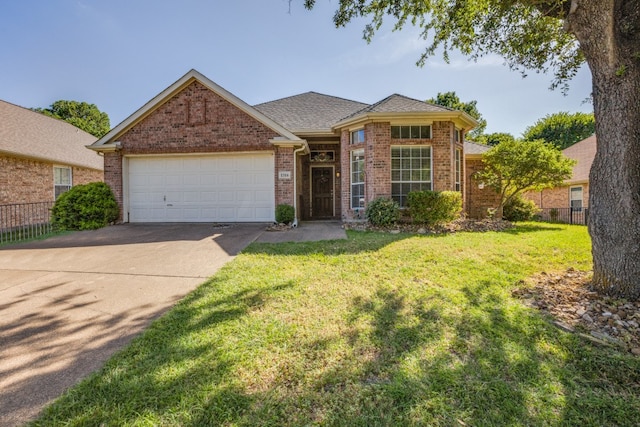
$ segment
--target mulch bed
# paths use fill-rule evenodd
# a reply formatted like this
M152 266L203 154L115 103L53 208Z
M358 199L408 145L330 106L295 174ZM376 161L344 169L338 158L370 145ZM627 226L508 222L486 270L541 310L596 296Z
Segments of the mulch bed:
M554 274L542 273L533 277L530 283L522 282L522 286L513 291L513 295L523 299L531 306L553 317L555 325L567 331L576 333L597 344L616 347L640 357L640 301L629 301L600 295L591 288L591 272L575 270L571 268L561 274Z

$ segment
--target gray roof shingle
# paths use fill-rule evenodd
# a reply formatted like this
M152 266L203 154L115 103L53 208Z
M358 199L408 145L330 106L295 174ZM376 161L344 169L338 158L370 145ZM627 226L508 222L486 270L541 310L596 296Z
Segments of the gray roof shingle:
M22 157L32 158L66 165L70 165L99 170L103 170L103 159L96 153L86 148L86 146L96 141L95 137L62 120L49 117L37 112L0 100L0 153Z
M483 154L489 150L491 149L491 147L486 145L477 143L472 141L469 141L465 140L464 143L464 151L466 155L474 155Z
M397 113L420 112L450 112L455 110L411 98L397 94L393 94L377 102L351 114L350 116L344 117L344 119L357 116L361 114L372 113Z
M328 131L338 121L368 106L368 104L313 92L304 93L256 105L254 108L294 132L304 130Z

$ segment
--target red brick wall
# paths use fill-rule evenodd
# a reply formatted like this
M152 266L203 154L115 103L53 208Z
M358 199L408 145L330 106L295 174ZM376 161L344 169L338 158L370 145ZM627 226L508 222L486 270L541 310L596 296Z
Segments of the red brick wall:
M0 157L0 204L29 203L49 201L54 201L53 172L54 163L11 157ZM72 185L78 185L104 180L102 171L76 167L72 167Z
M350 151L365 148L365 200L370 201L380 196L391 197L391 145L427 145L432 147L432 163L433 189L437 191L455 191L455 148L463 148L462 144L454 142L454 124L450 122L435 122L432 126L432 139L391 139L390 122L378 122L365 124L365 144L350 145L350 131L342 130L341 141L342 193L342 216L345 221L363 219L363 213L350 209Z
M294 148L290 147L277 147L275 155L275 205L284 204L294 205L294 178L293 180L294 168L293 157ZM279 179L279 171L286 171L290 172L290 179Z
M466 159L465 161L465 205L465 210L468 217L477 219L487 217L487 211L490 207L494 209L498 207L500 198L498 194L492 189L488 187L479 188L479 183L471 177L483 167L481 159Z
M122 159L122 156L120 152L108 152L104 154L104 180L111 188L119 205L120 211L120 215L119 220L122 221L123 203Z
M279 135L278 134L199 83L193 82L162 105L148 116L134 126L118 139L122 144L122 155L133 154L176 153L202 153L256 151L273 151L273 147L269 140Z
M535 202L538 207L543 208L566 208L570 207L570 188L573 187L582 186L583 190L583 207L589 207L589 183L579 184L568 186L564 186L547 189L537 192L529 192L524 194L524 197Z

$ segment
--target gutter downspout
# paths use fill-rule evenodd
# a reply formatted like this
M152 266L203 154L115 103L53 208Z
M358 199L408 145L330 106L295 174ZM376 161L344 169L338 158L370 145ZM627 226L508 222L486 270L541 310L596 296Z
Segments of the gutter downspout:
M293 173L294 195L293 204L295 215L294 220L292 224L292 228L297 228L298 224L297 194L298 189L297 188L297 165L298 153L305 151L307 147L303 146L293 151L294 161L293 169Z

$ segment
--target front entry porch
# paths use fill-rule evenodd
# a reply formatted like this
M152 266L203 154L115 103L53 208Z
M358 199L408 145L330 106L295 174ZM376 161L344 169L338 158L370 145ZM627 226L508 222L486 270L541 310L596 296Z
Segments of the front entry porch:
M340 206L340 171L339 146L335 144L310 144L310 154L299 157L300 167L299 207L302 220L337 220L341 219Z

